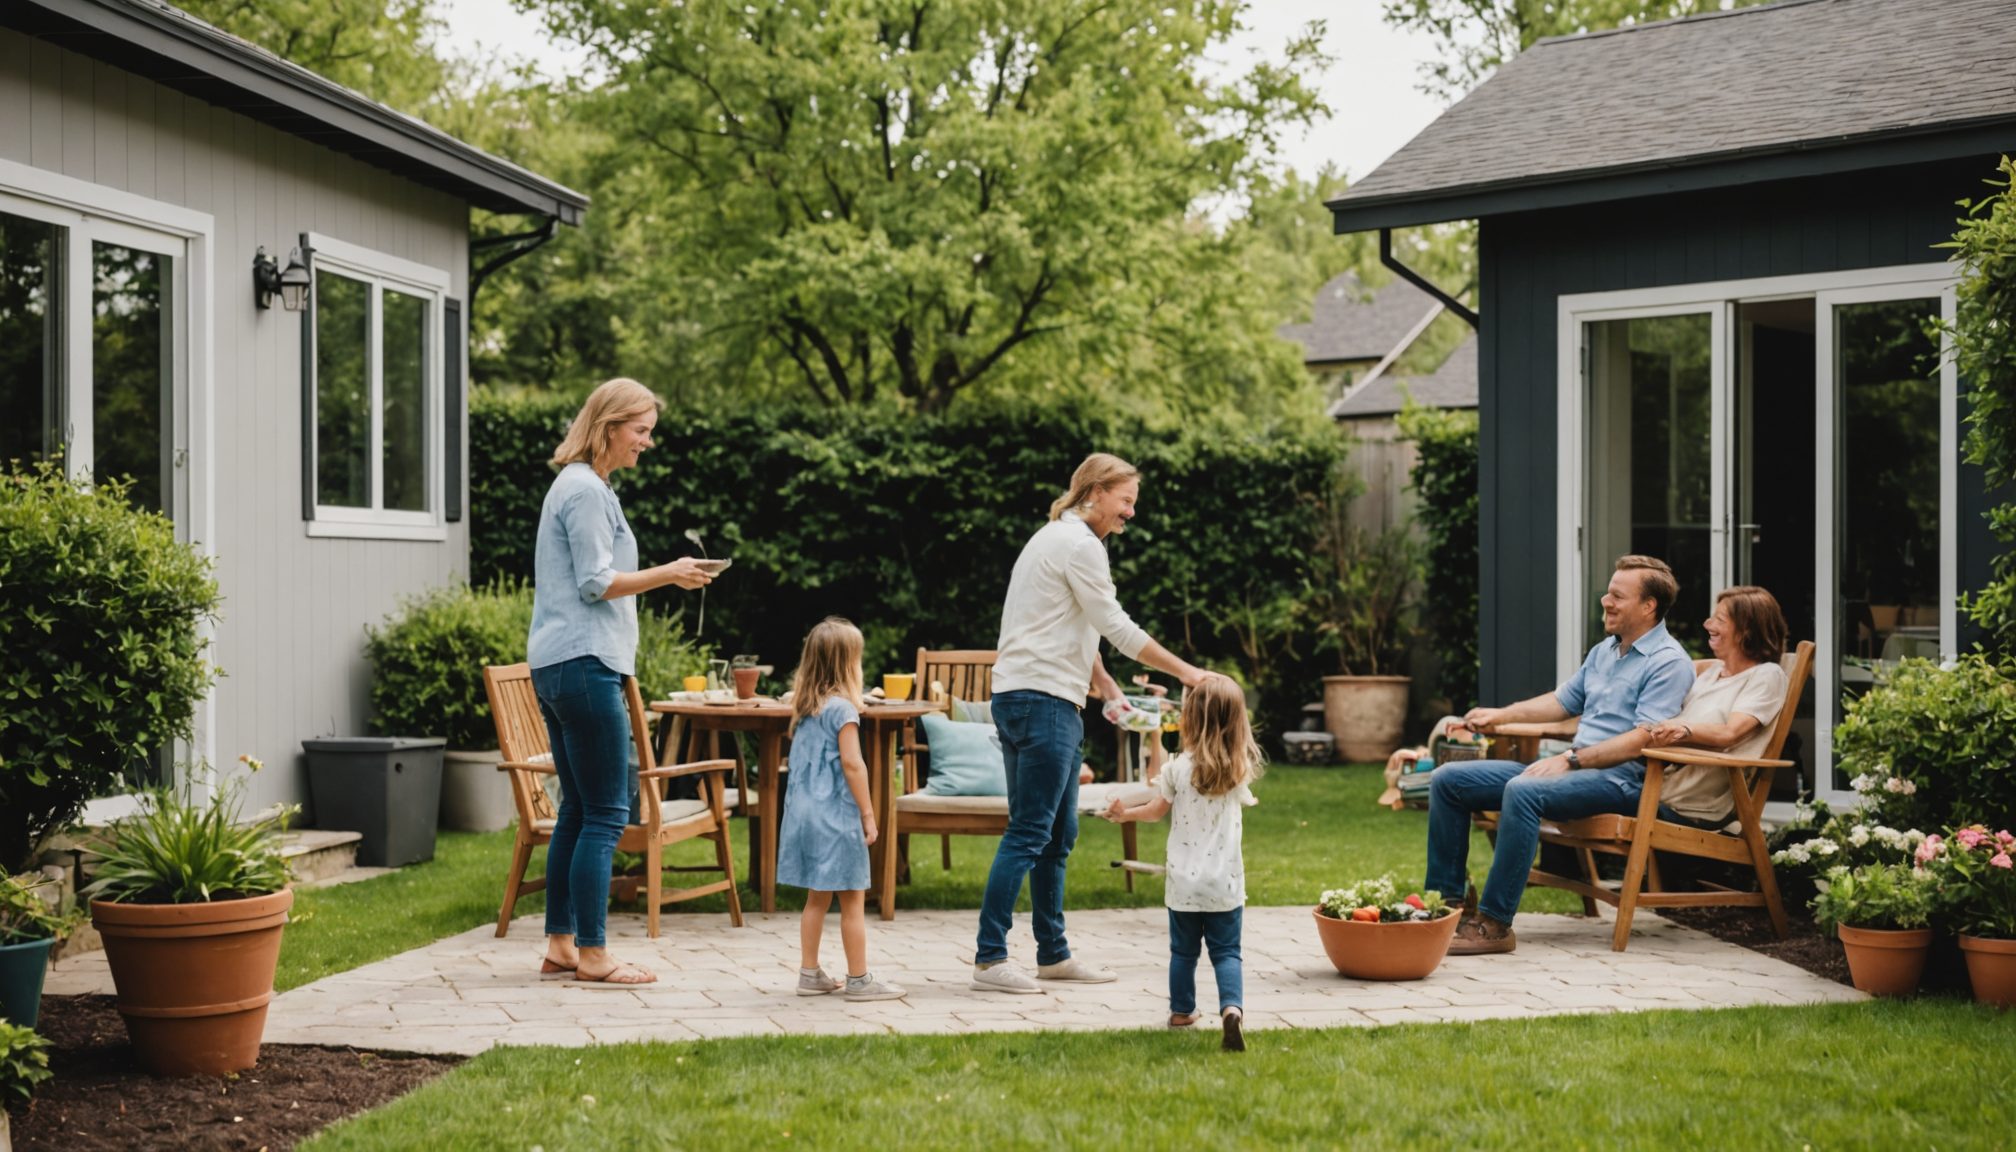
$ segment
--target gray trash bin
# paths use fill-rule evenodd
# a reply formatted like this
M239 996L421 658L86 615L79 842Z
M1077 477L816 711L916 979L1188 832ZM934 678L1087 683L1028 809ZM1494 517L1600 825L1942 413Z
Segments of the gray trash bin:
M444 738L382 737L305 739L315 823L324 830L358 831L362 836L355 862L361 866L398 866L433 859L445 743Z

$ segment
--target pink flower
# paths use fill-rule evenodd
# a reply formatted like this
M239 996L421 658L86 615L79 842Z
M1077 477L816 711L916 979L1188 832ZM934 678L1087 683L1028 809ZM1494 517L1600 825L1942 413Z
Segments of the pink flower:
M1988 837L1970 827L1956 832L1956 839L1962 848L1966 850L1971 850Z
M2016 846L2016 835L2013 835L2006 829L1996 834L1996 838L2003 846Z
M1938 834L1927 835L1925 840L1915 852L1915 858L1920 862L1929 862L1936 858L1943 850L1943 840Z
M2016 866L2007 852L2001 852L1992 857L1988 863L1993 866L2005 869L2010 869Z

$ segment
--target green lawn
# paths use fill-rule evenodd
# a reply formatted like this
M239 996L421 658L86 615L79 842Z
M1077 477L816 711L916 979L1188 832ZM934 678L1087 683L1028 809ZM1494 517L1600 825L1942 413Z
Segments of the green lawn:
M282 991L495 921L511 850L510 831L482 834L441 832L435 860L369 881L301 892L284 939L276 985ZM1376 765L1334 768L1274 766L1254 789L1261 803L1246 813L1245 851L1250 902L1256 905L1314 904L1323 890L1393 870L1418 881L1425 871L1426 813L1409 810L1394 812L1373 803L1385 784ZM977 909L995 846L993 838L952 837L952 871L942 870L937 837L913 838L913 882L899 891L899 908ZM1068 866L1067 908L1160 906L1162 880L1137 876L1133 893L1126 892L1124 874L1110 865L1122 855L1119 827L1093 817L1082 821L1080 839ZM1542 911L1579 911L1579 900L1556 890L1530 890L1521 908ZM1160 823L1140 827L1141 858L1161 861L1167 828ZM692 841L671 852L672 863L712 863L712 845ZM680 912L725 912L725 896L712 896L673 907ZM1473 837L1472 871L1480 876L1490 863L1489 847L1479 834ZM800 889L779 888L779 908L802 908ZM745 826L735 822L737 868L746 861ZM520 916L543 911L543 893L520 901ZM757 908L756 894L743 885L744 909ZM543 874L543 849L534 855L533 875Z
M1145 1032L876 1038L754 1038L693 1043L495 1050L395 1103L327 1130L305 1146L317 1150L428 1149L971 1148L1619 1148L1728 1147L1791 1150L2004 1147L2016 1069L2006 1058L2016 1018L1969 1004L1939 1001L1564 1017L1527 1021L1255 1033L1245 1056L1217 1052L1214 1034Z

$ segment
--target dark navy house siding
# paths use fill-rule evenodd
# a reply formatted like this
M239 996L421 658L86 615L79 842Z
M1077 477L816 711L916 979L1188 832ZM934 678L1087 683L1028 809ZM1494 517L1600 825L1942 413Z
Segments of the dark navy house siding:
M1555 687L1556 469L1557 299L1563 295L1942 261L1959 213L1956 200L1986 196L1997 157L1883 169L1843 176L1782 182L1485 218L1480 224L1481 314L1479 353L1480 453L1480 700L1503 705ZM1988 503L1977 468L1961 471L1961 576L1964 588L1985 583L1995 545L1979 518Z

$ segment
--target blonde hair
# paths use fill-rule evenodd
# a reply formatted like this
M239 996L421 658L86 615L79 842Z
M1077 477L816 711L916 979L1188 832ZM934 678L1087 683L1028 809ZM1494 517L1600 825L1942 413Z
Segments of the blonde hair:
M1249 726L1243 693L1230 679L1212 676L1186 692L1178 728L1181 745L1192 763L1190 782L1204 796L1222 796L1264 774L1264 757Z
M1047 519L1055 521L1066 511L1088 503L1094 495L1140 477L1137 468L1116 456L1106 453L1093 453L1084 459L1074 472L1067 491L1052 503Z
M614 429L649 412L656 412L663 408L663 401L641 383L629 378L614 378L597 387L587 398L549 462L556 469L575 463L595 464L597 456L607 448Z
M811 630L805 641L799 665L794 675L793 715L790 727L792 735L803 720L820 712L831 697L840 696L859 710L863 707L862 672L863 635L856 626L841 617L828 617Z

